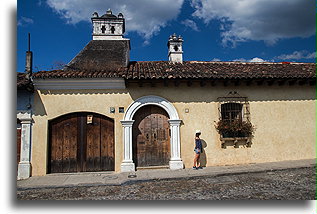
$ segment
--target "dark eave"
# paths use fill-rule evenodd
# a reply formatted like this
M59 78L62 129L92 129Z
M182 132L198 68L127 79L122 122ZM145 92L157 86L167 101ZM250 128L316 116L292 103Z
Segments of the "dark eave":
M31 80L27 78L27 74L25 73L21 73L17 72L17 89L20 90L26 90L30 92L33 92L34 89L33 84Z

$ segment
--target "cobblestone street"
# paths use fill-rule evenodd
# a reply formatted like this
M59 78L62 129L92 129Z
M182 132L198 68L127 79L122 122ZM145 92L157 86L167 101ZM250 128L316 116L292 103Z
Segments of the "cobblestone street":
M224 176L206 176L191 178L167 179L158 179L151 181L132 181L120 186L100 186L59 188L18 189L16 197L20 200L224 200L247 199L266 200L270 199L287 200L315 200L315 178L316 167L308 167L306 168L280 170L268 172L248 173Z

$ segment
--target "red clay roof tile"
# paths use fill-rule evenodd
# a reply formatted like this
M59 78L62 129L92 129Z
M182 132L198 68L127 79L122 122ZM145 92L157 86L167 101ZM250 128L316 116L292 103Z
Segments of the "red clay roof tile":
M230 62L208 62L186 61L182 63L173 63L166 61L141 61L139 62L130 62L129 67L109 67L102 70L82 70L67 69L63 70L41 71L33 74L33 78L109 78L120 77L126 79L177 79L181 78L188 79L199 79L203 78L212 79L252 79L263 78L267 79L274 78L316 78L316 65L313 63L291 63L287 64L283 63L252 63Z

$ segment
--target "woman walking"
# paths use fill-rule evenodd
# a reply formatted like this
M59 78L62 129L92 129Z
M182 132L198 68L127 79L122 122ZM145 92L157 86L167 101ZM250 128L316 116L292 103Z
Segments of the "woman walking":
M196 130L195 137L195 150L194 148L195 153L193 169L202 169L202 167L200 165L200 160L199 160L201 152L202 152L202 145L200 137L201 133L201 131L200 130Z

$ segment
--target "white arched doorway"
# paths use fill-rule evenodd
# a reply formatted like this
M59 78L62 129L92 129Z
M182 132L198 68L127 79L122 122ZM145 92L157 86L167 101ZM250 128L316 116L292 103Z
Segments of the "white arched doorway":
M165 99L161 97L150 95L152 96L145 96L140 98L135 101L129 106L121 123L123 127L123 132L124 138L123 136L124 146L124 155L123 160L121 166L121 172L128 172L135 171L135 165L133 161L132 154L132 126L134 121L133 118L134 114L142 107L146 105L155 105L160 107L164 109L168 114L170 119L168 121L170 126L171 134L170 142L171 148L171 157L169 163L170 169L175 170L183 168L183 163L180 157L180 127L181 121L175 108L170 102Z

